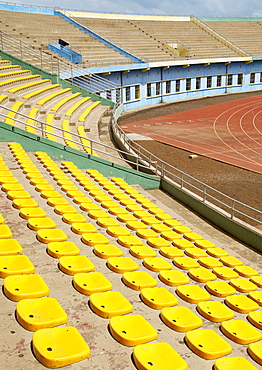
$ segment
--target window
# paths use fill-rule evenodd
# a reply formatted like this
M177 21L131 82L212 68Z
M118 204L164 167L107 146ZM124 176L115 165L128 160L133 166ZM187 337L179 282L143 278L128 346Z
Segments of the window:
M138 99L140 99L140 85L135 85L135 97L136 101Z
M217 77L217 87L221 87L222 83L222 77L223 76L219 75Z
M233 82L233 75L232 74L228 74L227 84L228 86L232 86Z
M255 82L255 73L253 72L251 73L250 74L250 84L256 83Z
M160 95L161 93L161 86L160 82L156 82L156 95Z
M147 96L150 97L152 96L151 89L151 83L147 83Z
M201 88L201 77L197 77L196 80L196 88L197 90Z
M187 91L191 90L191 80L192 79L188 78L186 80L186 91Z
M242 85L243 83L243 75L241 72L239 75L238 73L238 78L237 83L238 85Z
M130 86L128 86L128 88L127 86L125 90L126 98L126 99L124 100L129 101L131 100L130 90Z
M171 81L166 81L166 94L172 93L171 92Z
M180 90L180 80L176 80L176 92L179 92Z
M207 79L207 88L211 88L212 86L212 76L208 76Z

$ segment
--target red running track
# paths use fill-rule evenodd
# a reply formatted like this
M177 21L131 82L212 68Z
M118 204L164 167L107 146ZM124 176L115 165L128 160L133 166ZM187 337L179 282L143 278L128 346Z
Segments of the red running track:
M257 96L186 111L139 121L120 126L126 131L136 133L173 146L195 153L202 155L230 164L256 172L262 173L262 95Z

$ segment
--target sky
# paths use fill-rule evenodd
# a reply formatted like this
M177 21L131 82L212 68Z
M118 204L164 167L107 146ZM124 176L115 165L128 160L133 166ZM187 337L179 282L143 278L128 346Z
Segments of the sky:
M161 0L163 1L155 0L73 0L17 0L16 4L26 4L43 6L48 7L59 7L63 9L79 10L99 12L122 13L156 15L170 15L201 16L229 16L233 17L240 16L262 16L262 0L182 0Z

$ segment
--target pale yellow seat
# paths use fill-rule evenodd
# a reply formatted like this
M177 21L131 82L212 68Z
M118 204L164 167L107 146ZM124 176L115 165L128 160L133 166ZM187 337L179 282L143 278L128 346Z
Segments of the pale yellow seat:
M13 206L18 209L25 208L33 208L38 207L38 203L33 199L32 198L28 199L17 199L13 200Z
M123 255L123 251L115 245L113 244L98 244L94 245L94 253L99 257L104 259L108 259L110 257L119 257Z
M143 229L147 229L147 225L144 223L140 221L134 220L136 221L131 221L127 222L126 226L130 229L135 231Z
M166 232L168 231L172 231L172 229L166 225L164 224L155 224L157 225L152 225L152 230L153 230L158 233Z
M40 242L47 244L51 242L67 241L68 238L64 231L60 229L41 229L37 231L37 237Z
M10 175L8 176L3 176L3 174L0 174L0 183L1 185L6 184L17 184L19 183L18 179L16 179L10 172Z
M159 237L154 237L156 238L149 238L147 239L147 243L151 246L155 248L160 249L163 247L170 247L170 242L163 238Z
M87 203L82 203L80 206L81 210L88 212L95 211L99 211L103 212L102 211L99 205L98 205L94 203L89 203L85 202Z
M36 208L21 208L20 211L19 215L23 218L26 219L35 218L39 218L46 217L46 213L43 209L39 207L34 207Z
M234 279L239 277L238 273L236 272L232 269L228 267L224 266L225 267L217 267L213 269L213 271L220 279L225 280L229 280Z
M130 252L133 256L137 258L142 259L149 257L156 257L157 253L150 247L149 246L145 246L141 245L143 246L134 246L130 247Z
M244 265L242 264L244 263L237 258L232 256L224 256L226 257L221 257L220 260L225 266L232 267Z
M66 313L61 306L58 301L54 298L34 298L32 299L23 299L18 302L16 308L16 317L18 321L25 329L30 331L34 331L45 328L49 328L65 324L69 321Z
M16 190L17 191L23 191L24 189L24 187L20 184L4 183L1 188L3 191L7 192Z
M194 269L190 269L188 275L194 280L198 282L204 283L210 281L216 280L217 278L218 277L209 270L210 269L202 268L192 268Z
M138 270L139 268L138 264L129 257L109 257L107 263L108 267L113 271L117 273L123 273L125 272Z
M243 320L229 320L231 321L226 321L222 322L221 327L222 332L230 339L235 342L241 344L249 344L258 341L262 339L262 334L250 324Z
M203 322L201 318L198 316L190 309L187 307L181 306L179 307L167 307L162 309L161 314L161 318L166 325L172 329L179 332L187 332L187 331L196 329L203 326Z
M19 199L30 199L31 197L30 193L29 192L24 190L20 191L12 190L14 191L9 191L8 190L7 195L10 200Z
M180 249L184 250L188 248L193 248L194 246L195 245L191 242L187 240L183 239L179 239L177 240L173 240L172 243L174 246L179 248Z
M137 221L137 218L131 214L120 214L117 216L117 220L119 220L121 222L128 223L126 222L133 221Z
M200 330L187 331L185 338L186 343L191 350L199 356L205 359L209 360L213 360L227 355L231 353L232 349L231 345L226 342L221 336L211 329L198 329Z
M250 363L246 358L242 357L229 357L227 358L221 358L216 360L214 364L214 370L238 370L242 369L249 370L257 370L257 368Z
M253 283L247 279L243 278L238 278L234 279L231 279L230 281L230 285L231 285L237 290L240 292L246 293L257 290L258 289L257 285Z
M145 343L150 342L157 339L158 335L157 332L142 315L126 315L122 316L116 316L110 319L109 327L112 335L117 341L126 346L134 346Z
M112 283L100 272L94 272L90 273L76 273L73 278L73 284L76 290L83 294L88 295L95 293L108 291L112 289Z
M248 297L252 299L258 304L261 306L262 306L262 291L253 291L249 293L248 296Z
M248 347L248 352L252 359L256 361L256 362L262 366L262 342L258 342L256 343L251 343Z
M123 279L124 284L128 286L130 288L136 290L140 290L146 288L152 288L157 286L158 285L157 280L152 277L151 275L144 271L133 271L131 272L124 272L122 277Z
M57 191L43 191L42 190L41 195L44 199L53 198L62 198L62 194Z
M125 208L119 207L116 207L109 209L109 213L113 215L117 216L121 214L128 214L128 212Z
M151 370L149 369L158 370L187 370L188 366L186 362L168 343L163 342L154 343L142 344L138 345L134 348L133 355L134 361L136 366L138 370Z
M92 199L91 199L86 196L76 196L73 198L73 202L80 205L80 206L84 204L91 203L92 203Z
M63 205L64 204L60 205L61 204L54 206L55 213L60 214L58 215L70 214L68 213L72 214L77 213L77 209L76 208L72 206L67 204Z
M89 217L91 217L93 219L105 218L109 218L110 217L109 213L105 212L107 211L99 210L92 210L88 212Z
M176 232L180 234L190 233L193 231L190 228L182 225L180 226L175 226L174 225L173 230Z
M73 256L78 255L80 254L80 250L73 242L67 241L63 241L65 242L54 242L48 243L47 250L48 254L53 257L55 258L59 258L63 256Z
M217 259L213 257L202 257L198 259L198 262L204 267L210 269L218 268L223 266L222 262L221 262Z
M109 226L107 229L107 233L112 236L115 237L125 236L129 236L130 235L130 231L125 227L121 226Z
M143 245L143 243L138 237L131 235L129 236L120 236L118 239L118 243L123 246L129 248L132 246L139 246Z
M224 249L217 247L213 247L215 248L209 248L207 249L207 253L212 257L218 258L228 256L228 251L227 253Z
M68 207L69 203L68 200L67 200L63 198L48 198L47 204L50 206L55 207L61 206L65 206L67 205Z
M190 303L197 303L210 300L210 296L209 293L199 286L195 285L181 285L177 287L176 292L182 299Z
M172 269L172 265L167 261L164 259L160 257L154 257L152 258L148 257L150 258L145 258L143 261L144 266L150 270L153 271L158 272L162 270L170 270Z
M159 221L161 220L159 220L154 217L145 217L141 219L143 223L144 222L147 226L148 225L152 226L153 225L162 223Z
M172 246L168 247L161 247L160 250L160 254L167 258L172 259L176 257L180 257L184 256L184 252L176 247L171 247Z
M175 257L174 260L173 259L175 265L179 268L184 270L188 270L192 269L197 268L200 266L198 262L194 259L193 258L184 256L185 257Z
M255 311L251 312L248 314L248 318L249 322L253 324L256 327L261 330L262 330L262 312L260 309L259 311Z
M145 217L150 217L150 214L146 211L142 210L144 211L136 211L133 213L134 215L137 219L141 219Z
M149 211L151 214L156 215L156 216L160 214L164 214L165 212L164 210L158 207L154 208L150 208ZM140 203L144 203L143 199L141 198L136 198L137 202Z
M98 218L97 221L96 221L98 225L102 227L107 228L111 226L119 226L119 222L113 218Z
M4 278L11 275L19 275L30 274L34 273L35 270L34 266L29 258L25 255L10 255L6 256L0 256L0 278Z
M73 256L63 256L59 258L59 268L65 273L69 275L73 275L77 273L81 273L93 271L95 270L95 266L94 265L86 256L82 255L75 255Z
M108 244L109 242L108 238L103 235L104 234L98 233L85 233L83 234L82 235L82 241L86 244L90 246L93 246L97 244Z
M226 297L225 302L227 305L235 311L241 313L248 313L259 309L259 305L253 300L244 295L236 294L238 295L233 295Z
M90 301L89 301L91 309L98 315L104 318L111 318L117 316L124 315L133 312L133 306L120 292L116 291L110 291L104 292L94 293L90 295Z
M218 297L226 297L230 295L236 294L236 289L234 288L226 282L224 281L216 280L218 281L209 281L205 286L209 293Z
M248 278L255 276L256 276L260 273L258 271L254 269L250 266L245 266L241 265L243 266L235 266L234 269L240 276Z
M262 276L252 276L250 280L250 281L254 283L260 288L262 288Z
M85 222L86 223L82 222L78 223L79 222L76 222L71 225L71 229L74 233L82 235L82 234L87 233L95 233L97 230L97 228L93 225L91 223Z
M152 229L148 229L142 230L144 229L139 229L138 231L137 229L136 235L141 238L144 239L146 239L158 237L158 234L154 231Z
M199 248L188 248L185 250L185 254L189 257L196 259L198 259L202 257L207 257L207 255L206 251L203 250Z
M48 184L37 184L35 187L36 191L40 192L45 191L54 191L55 189L52 185Z
M161 281L170 286L176 286L188 284L190 283L190 280L187 275L184 275L181 271L171 270L163 270L159 272L159 277Z
M67 196L71 198L80 197L84 197L85 195L85 193L79 190L71 190L73 191L68 191L66 192Z
M184 234L184 238L190 241L195 242L199 240L202 240L203 238L202 236L195 232L189 232Z
M107 195L99 195L101 196L97 195L99 196L95 197L95 200L100 203L104 202L105 201L112 201L111 197L110 197Z
M179 234L173 231L165 231L160 234L162 238L167 239L165 240L172 241L177 240L182 238L183 237Z
M32 343L33 353L42 365L51 368L61 367L72 364L90 357L90 349L77 329L71 326L67 326L63 327L58 327L38 330L33 334Z
M227 306L222 303L218 301L206 301L204 302L199 302L197 306L197 309L200 314L207 319L213 322L220 322L232 319L234 318L234 312L227 307Z
M165 307L170 307L174 306L178 304L178 299L167 289L163 287L154 287L152 288L143 288L141 291L141 298L144 303L150 307L154 309L161 309Z
M0 256L7 256L12 255L23 254L23 250L18 240L14 239L0 239Z
M35 217L37 218L29 218L27 224L30 229L37 231L37 230L46 229L52 229L56 228L56 223L49 217L43 217L39 218Z
M49 289L47 285L41 276L36 274L30 274L28 275L13 275L9 276L4 279L4 292L7 297L11 300L17 302L23 299L32 298L37 298L44 297L49 295Z
M82 223L86 223L87 221L86 217L83 215L79 213L66 213L64 214L63 215L62 220L66 223L71 225L77 223L77 224Z

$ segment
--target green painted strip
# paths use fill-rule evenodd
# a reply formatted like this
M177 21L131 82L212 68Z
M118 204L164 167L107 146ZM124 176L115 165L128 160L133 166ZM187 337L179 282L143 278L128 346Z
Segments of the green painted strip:
M136 184L145 189L158 189L160 185L160 178L128 168L119 165L105 160L101 158L88 154L41 137L13 126L0 122L0 142L19 142L27 152L43 151L49 154L56 161L67 160L74 162L80 169L96 169L101 172L104 176L111 177L120 177L130 184Z

